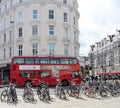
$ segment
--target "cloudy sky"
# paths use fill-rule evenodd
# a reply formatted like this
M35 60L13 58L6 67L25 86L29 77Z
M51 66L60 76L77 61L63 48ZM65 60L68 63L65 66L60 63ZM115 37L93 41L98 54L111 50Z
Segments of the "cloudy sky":
M80 16L79 23L80 36L79 34L80 40L80 55L88 55L88 53L90 49L90 45L95 44L95 42L101 41L103 38L107 37L107 34L111 35L116 33L116 29L120 29L120 0L78 0Z

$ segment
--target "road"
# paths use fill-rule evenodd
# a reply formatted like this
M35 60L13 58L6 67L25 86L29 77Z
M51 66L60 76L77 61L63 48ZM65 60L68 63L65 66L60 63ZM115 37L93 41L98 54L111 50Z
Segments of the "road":
M39 100L36 94L36 89L34 89L35 97L35 99L38 101L35 103L25 103L22 98L23 90L23 88L17 88L18 100L18 104L16 105L8 105L8 104L4 102L0 102L0 108L120 108L120 96L114 97L110 97L112 96L102 98L100 97L94 98L90 98L83 96L82 96L78 99L76 99L72 97L68 97L68 99L66 100L61 100L56 97L55 97L54 93L54 89L50 89L50 92L52 99L53 100L48 103L45 103ZM0 93L2 92L3 88L0 88Z

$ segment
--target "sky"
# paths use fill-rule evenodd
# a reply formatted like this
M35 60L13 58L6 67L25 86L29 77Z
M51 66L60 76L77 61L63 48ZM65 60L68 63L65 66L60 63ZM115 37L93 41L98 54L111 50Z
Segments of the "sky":
M92 45L96 43L94 42L99 42L104 38L106 38L108 34L111 35L115 34L117 29L119 29L120 31L120 0L77 0L78 2L79 7L78 10L80 14L79 23L79 27L80 35L79 33L80 49L80 56L87 56L90 50L90 45Z

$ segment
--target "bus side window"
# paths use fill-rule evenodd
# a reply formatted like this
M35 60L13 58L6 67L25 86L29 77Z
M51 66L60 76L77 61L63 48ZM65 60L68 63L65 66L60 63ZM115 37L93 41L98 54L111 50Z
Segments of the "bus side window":
M71 72L71 77L74 77L74 72Z
M42 78L49 77L50 77L50 72L42 72L41 75Z

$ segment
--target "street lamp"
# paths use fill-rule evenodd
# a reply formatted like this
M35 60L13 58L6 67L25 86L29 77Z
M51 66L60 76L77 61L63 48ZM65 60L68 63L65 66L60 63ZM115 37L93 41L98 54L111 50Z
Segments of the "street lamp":
M14 55L14 24L15 22L14 21L10 21L10 24L12 24L12 28L13 36L12 35L13 43L12 49L13 53L13 57Z
M90 56L91 64L91 74L93 74L93 54L92 53L94 50L95 45L91 45L90 48L91 46L91 52Z

